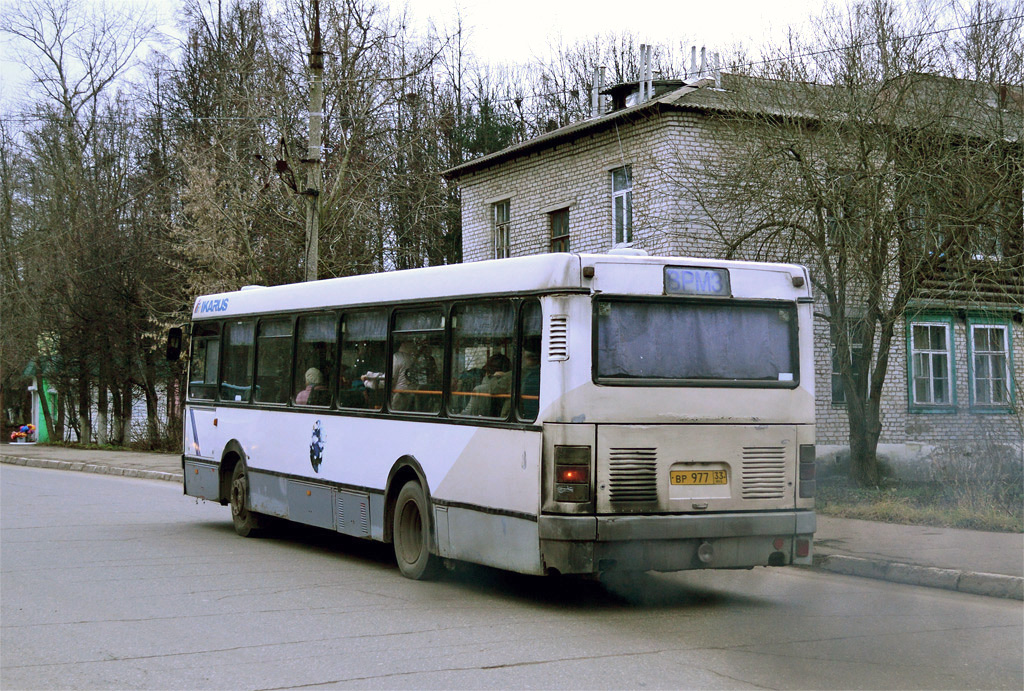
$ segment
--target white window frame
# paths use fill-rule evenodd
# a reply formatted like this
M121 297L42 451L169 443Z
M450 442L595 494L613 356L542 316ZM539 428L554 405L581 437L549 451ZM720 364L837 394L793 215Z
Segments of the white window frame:
M612 197L612 247L618 247L631 245L633 238L632 218L633 214L632 202L633 178L631 165L625 165L610 170L610 181ZM626 185L620 189L616 187L616 173L625 172ZM623 209L623 222L620 228L618 210L620 203Z
M492 204L491 218L492 222L492 247L493 257L497 259L510 257L510 199L505 199Z
M1012 405L1012 397L1010 365L1010 330L1008 324L1000 322L968 321L969 343L969 375L972 407L1005 409ZM980 351L977 345L976 335L979 329L996 330L1001 331L1001 350L990 349ZM989 382L989 400L979 400L978 386L983 381ZM1005 400L993 400L994 382L1000 382L1005 394ZM987 359L989 376L979 378L978 374L980 358ZM1001 371L996 372L995 362L1001 356L1002 361Z
M911 321L908 339L908 358L909 370L908 374L911 406L920 410L935 409L949 409L955 407L955 385L953 365L954 359L952 336L953 329L951 321L940 319L922 319ZM944 336L942 348L920 347L916 344L915 330L920 327L931 329L942 328ZM928 400L918 400L918 380L926 380L928 384ZM942 380L946 381L946 400L936 400L936 383ZM941 372L937 371L936 364L940 357L945 357L945 366ZM923 372L925 363L927 363L927 372Z

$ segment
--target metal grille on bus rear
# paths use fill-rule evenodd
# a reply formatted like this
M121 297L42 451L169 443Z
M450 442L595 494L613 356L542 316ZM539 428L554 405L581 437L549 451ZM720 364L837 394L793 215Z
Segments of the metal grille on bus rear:
M778 499L784 496L786 484L786 447L744 447L742 454L742 478L741 493L743 499Z
M569 356L568 347L568 315L551 315L549 334L549 344L548 359L552 361L562 361L567 360Z
M610 502L657 502L657 449L652 447L640 448L617 448L613 447L609 449Z

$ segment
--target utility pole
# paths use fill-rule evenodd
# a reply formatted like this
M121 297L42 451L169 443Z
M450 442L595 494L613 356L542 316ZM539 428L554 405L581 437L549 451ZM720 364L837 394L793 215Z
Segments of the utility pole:
M321 142L322 144L323 92L323 69L324 63L321 39L319 0L312 0L312 43L309 55L309 64L311 76L309 106L309 143L306 161L306 189L302 192L306 199L306 216L305 281L315 281L318 277L318 243L320 224L320 194L322 185Z

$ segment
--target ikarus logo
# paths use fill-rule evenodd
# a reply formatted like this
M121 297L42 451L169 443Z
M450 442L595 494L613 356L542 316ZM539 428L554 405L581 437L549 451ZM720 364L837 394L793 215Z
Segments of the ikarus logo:
M228 298L221 299L201 300L197 298L193 312L195 314L201 314L215 312L222 312L228 310Z

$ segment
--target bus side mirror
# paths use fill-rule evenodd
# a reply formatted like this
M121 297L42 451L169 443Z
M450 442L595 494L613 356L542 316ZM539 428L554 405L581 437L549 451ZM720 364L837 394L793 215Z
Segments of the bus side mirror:
M178 327L174 327L168 330L166 349L166 359L173 362L179 360L181 352L182 342L182 329Z

